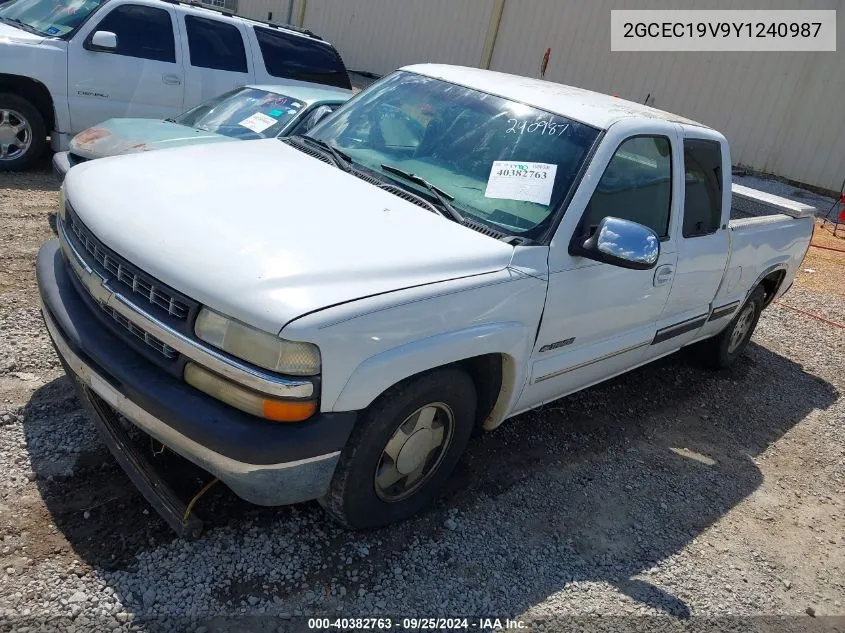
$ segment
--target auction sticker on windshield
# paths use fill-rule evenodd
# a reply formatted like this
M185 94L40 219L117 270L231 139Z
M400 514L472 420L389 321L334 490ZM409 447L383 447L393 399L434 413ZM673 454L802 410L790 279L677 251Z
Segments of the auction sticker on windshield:
M258 112L245 119L238 124L260 134L278 122L276 119L262 113Z
M550 203L556 175L557 165L544 163L533 163L514 161L494 161L491 170L484 196L488 198L505 199L532 202L545 205Z

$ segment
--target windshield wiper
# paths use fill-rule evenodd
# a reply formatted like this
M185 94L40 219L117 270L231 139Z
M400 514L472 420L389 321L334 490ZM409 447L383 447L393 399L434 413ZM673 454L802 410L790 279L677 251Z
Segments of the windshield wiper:
M349 172L352 164L352 160L349 156L325 141L304 135L296 135L291 138L304 140L311 144L315 145L327 152L331 155L337 167L338 167L344 171Z
M41 31L25 23L18 19L14 18L9 18L4 16L0 16L0 20L1 20L16 27L31 33L44 36L46 34Z
M381 164L381 168L385 171L402 177L409 181L420 185L427 189L431 194L437 198L445 212L443 214L459 223L463 221L463 216L450 202L454 197L421 177L415 174L387 164Z

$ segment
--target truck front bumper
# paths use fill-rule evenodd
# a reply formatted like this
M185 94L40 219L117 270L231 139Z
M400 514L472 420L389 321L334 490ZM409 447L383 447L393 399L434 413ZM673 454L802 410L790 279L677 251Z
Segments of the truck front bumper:
M54 154L52 161L53 173L60 183L63 182L66 174L71 167L70 158L70 153L66 151L67 152L59 152Z
M161 371L104 328L78 292L56 240L50 240L39 251L36 268L44 320L56 350L66 368L84 386L83 394L89 390L116 412L163 445L220 479L242 499L260 505L284 505L320 498L327 490L342 449L356 420L355 412L319 414L302 423L292 424L268 422L238 411L200 392ZM110 450L116 451L106 436Z

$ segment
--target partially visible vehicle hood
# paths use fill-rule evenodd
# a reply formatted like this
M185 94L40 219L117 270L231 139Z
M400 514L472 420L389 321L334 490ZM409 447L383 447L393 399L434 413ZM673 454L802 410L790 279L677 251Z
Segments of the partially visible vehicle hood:
M75 136L70 143L70 151L85 158L93 159L124 154L179 147L183 146L231 141L236 140L226 136L162 120L127 118L114 118L88 129Z
M155 277L204 304L262 330L276 333L292 319L328 306L411 287L502 270L510 264L514 247L467 228L303 153L274 138L107 158L81 164L71 169L65 181L67 199L90 230L109 247Z
M2 22L0 22L0 46L11 43L14 44L38 44L44 41L45 36L35 34ZM0 53L0 58L2 58L2 53Z

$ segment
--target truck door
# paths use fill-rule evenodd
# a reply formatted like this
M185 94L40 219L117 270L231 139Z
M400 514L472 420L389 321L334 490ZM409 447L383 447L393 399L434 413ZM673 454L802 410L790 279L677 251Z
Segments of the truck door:
M189 109L219 95L253 82L254 74L252 58L247 52L241 27L234 23L188 13L179 17L179 27L183 32L182 40L187 42L187 53L185 63L185 108Z
M679 180L676 176L681 157L677 129L666 121L655 121L647 124L622 122L611 127L588 172L603 175L591 185L585 177L552 242L549 258L550 277L546 304L533 354L529 381L518 404L519 409L535 406L618 374L640 363L655 334L656 324L668 298L676 259L675 241L672 236ZM657 266L648 270L633 270L570 255L568 247L571 239L583 239L607 216L631 220L652 228L659 237L661 251Z
M72 133L76 133L112 117L166 118L178 115L183 110L184 84L181 51L173 14L170 8L149 6L127 2L106 5L102 15L98 14L70 41L68 63L68 95ZM92 41L95 32L113 32L117 37L117 48L102 48Z
M730 248L728 221L730 209L730 161L718 138L704 138L707 132L702 130L700 139L686 135L683 139L683 180L682 217L677 228L678 259L671 291L659 323L655 343L648 352L652 356L659 356L678 348L694 340L709 318L711 305L724 276Z

